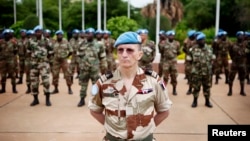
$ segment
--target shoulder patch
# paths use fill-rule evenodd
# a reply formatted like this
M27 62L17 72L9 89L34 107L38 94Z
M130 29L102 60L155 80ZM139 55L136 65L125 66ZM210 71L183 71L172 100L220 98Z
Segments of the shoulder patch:
M154 77L155 79L159 78L159 75L157 74L158 73L152 70L146 70L143 72L147 75Z
M101 79L102 83L109 79L113 77L113 73L111 72L109 72L100 76L100 81Z

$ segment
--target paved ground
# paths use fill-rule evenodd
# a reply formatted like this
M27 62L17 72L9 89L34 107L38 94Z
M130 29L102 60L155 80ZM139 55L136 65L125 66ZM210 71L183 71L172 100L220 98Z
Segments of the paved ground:
M7 92L0 95L0 141L84 141L101 141L101 140L105 133L103 127L96 121L92 118L86 106L78 108L77 104L79 101L79 92L80 88L77 79L74 80L73 90L74 94L68 96L66 83L61 73L60 84L60 94L51 95L52 107L45 107L45 96L42 94L39 95L40 104L34 107L29 106L33 99L32 95L25 94L26 88L26 84L19 85L17 86L18 94L12 94L10 80L7 83ZM236 125L241 124L250 124L250 85L246 85L246 90L247 96L243 96L239 95L239 81L234 81L233 96L227 97L228 87L224 82L224 77L220 80L219 85L213 85L211 100L214 107L212 108L208 108L203 105L205 101L202 92L200 95L197 108L191 108L192 99L192 95L185 95L188 88L183 74L179 74L178 79L179 83L177 89L178 93L177 97L172 95L172 87L168 84L169 94L171 99L174 103L169 118L164 121L156 130L154 135L158 141L207 141L207 126L210 124L232 124ZM42 85L39 90L42 91ZM50 89L53 90L53 85Z

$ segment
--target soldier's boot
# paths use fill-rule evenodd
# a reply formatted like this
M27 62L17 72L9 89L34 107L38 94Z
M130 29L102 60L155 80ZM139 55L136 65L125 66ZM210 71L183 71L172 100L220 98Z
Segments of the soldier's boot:
M6 84L4 83L0 84L2 85L2 89L0 90L0 94L2 94L6 92L5 90L6 88Z
M46 99L46 106L51 106L50 97L50 93L48 92L45 93Z
M173 95L177 95L176 86L173 86Z
M51 94L54 94L59 93L58 86L59 85L54 85L55 88Z
M81 107L85 105L85 98L83 96L80 100L79 104L78 102L78 107Z
M190 84L189 87L189 88L186 94L188 95L192 94L192 88Z
M218 84L219 79L219 75L216 75L215 85L216 84Z
M194 97L193 102L191 106L192 107L194 108L197 107L197 97Z
M27 86L27 89L25 93L27 94L31 93L31 87L29 83Z
M244 82L242 83L240 83L241 90L240 91L240 95L245 96L246 96L246 94L244 90Z
M232 85L233 84L229 83L229 91L227 95L230 96L232 96Z
M15 94L19 92L16 90L16 85L12 85L12 92Z
M18 84L22 84L23 82L23 77L24 76L20 75L19 80L17 83Z
M214 107L213 106L210 102L209 98L205 98L205 106L209 107L210 108Z
M38 94L34 95L33 94L34 99L32 103L31 102L30 106L34 106L39 104L38 95Z
M73 94L73 92L70 85L69 87L68 85L68 94Z

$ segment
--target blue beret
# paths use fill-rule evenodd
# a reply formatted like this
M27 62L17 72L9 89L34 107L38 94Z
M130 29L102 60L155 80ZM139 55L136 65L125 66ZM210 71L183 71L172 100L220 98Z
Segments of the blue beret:
M103 34L103 31L100 29L99 29L95 31L95 34Z
M237 31L236 36L243 35L244 35L244 32L242 31Z
M159 35L161 35L165 34L165 31L164 30L160 30L159 33Z
M71 32L74 33L79 33L81 32L77 29L75 29Z
M166 34L167 36L174 35L175 35L175 31L171 30L167 31Z
M189 38L190 37L194 35L195 35L196 31L197 30L189 30L187 34Z
M11 33L11 30L9 29L5 29L2 34L5 35L3 34Z
M49 33L50 35L51 31L52 30L47 29L44 30L45 33Z
M95 33L95 29L93 28L87 28L85 31L85 33Z
M27 30L26 29L22 29L21 28L20 33L25 32L26 34Z
M107 34L111 35L111 32L109 30L105 30L104 29L103 34Z
M141 29L136 33L141 34L148 34L148 30L146 29Z
M38 25L32 30L35 32L38 30L42 30L42 27L39 25Z
M59 31L56 31L55 35L56 33L56 35L61 34L63 35L65 33L61 30L57 30Z
M129 32L125 32L120 35L117 39L114 45L114 47L116 47L122 44L141 44L141 38L136 32L128 31Z
M34 34L34 31L32 30L28 30L26 33L27 35Z
M201 40L206 38L206 35L204 33L200 33L196 38L196 40Z

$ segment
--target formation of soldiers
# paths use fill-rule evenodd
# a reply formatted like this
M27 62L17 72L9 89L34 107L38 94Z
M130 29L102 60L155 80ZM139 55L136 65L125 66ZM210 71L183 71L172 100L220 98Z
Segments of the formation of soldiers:
M101 74L110 74L115 70L117 66L114 54L115 48L113 47L116 40L111 38L111 31L105 30L96 30L93 28L88 28L85 30L72 29L72 38L65 39L63 31L59 30L55 32L55 38L52 37L52 32L37 25L33 30L20 30L20 39L14 38L14 31L10 29L5 29L2 33L3 37L0 41L0 65L6 67L1 67L0 71L1 75L1 87L0 94L6 93L6 79L11 77L12 93L17 94L16 84L23 84L23 77L26 76L27 94L31 93L34 98L30 106L34 106L40 103L38 98L40 79L42 79L43 91L46 97L45 101L47 106L51 106L50 95L59 93L58 85L60 72L62 69L68 88L68 94L73 94L71 87L73 83L75 72L81 86L80 93L80 100L77 106L80 107L85 105L86 92L89 79L94 83ZM205 106L209 107L213 107L209 100L210 96L210 90L212 86L213 75L215 75L215 84L218 84L222 73L225 73L225 82L229 87L228 95L231 96L233 83L237 72L241 87L240 94L245 96L244 85L245 79L250 84L249 76L250 70L250 32L237 31L236 36L237 39L234 43L227 38L227 32L223 30L219 31L210 48L206 43L206 35L201 32L193 30L188 30L187 37L183 42L183 49L180 42L175 39L175 30L163 31L162 29L159 34L159 43L158 45L161 56L159 66L159 74L167 85L169 80L173 88L172 94L177 96L177 79L178 73L177 62L177 58L182 49L185 54L185 77L188 82L188 86L187 94L193 94L194 100L191 107L197 107L197 99L202 85L203 93L206 100ZM152 64L156 54L156 46L155 42L148 39L148 29L140 29L136 32L141 36L142 42L142 49L144 53L142 58L139 63L141 68L147 72L153 69ZM52 73L52 83L54 90L50 92L50 76ZM231 69L229 63L230 57L232 61ZM15 81L18 75L18 82Z

